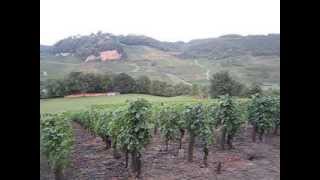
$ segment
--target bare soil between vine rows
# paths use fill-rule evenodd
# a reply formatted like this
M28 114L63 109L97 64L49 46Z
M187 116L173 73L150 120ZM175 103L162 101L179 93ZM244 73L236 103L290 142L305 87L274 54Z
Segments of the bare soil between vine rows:
M243 129L235 139L233 144L235 148L231 150L219 150L218 146L214 144L209 148L208 168L202 168L202 157L203 155L201 147L197 145L194 150L194 161L191 163L187 162L187 147L188 137L184 138L183 145L184 153L177 154L178 144L174 143L170 143L168 152L163 151L163 142L158 135L154 136L151 142L142 154L142 179L147 180L236 180L280 180L280 136L268 136L263 143L252 143L250 136L250 129ZM73 124L75 138L75 142L71 157L71 163L69 168L65 170L66 179L75 180L125 180L134 179L125 166L124 154L120 159L114 159L112 155L112 149L105 150L105 145L99 137L95 137L90 134L78 124ZM52 175L42 156L40 171L41 179L46 180L52 179ZM216 174L216 170L218 162L222 162L222 170L220 174ZM249 161L248 155L253 153L257 156Z

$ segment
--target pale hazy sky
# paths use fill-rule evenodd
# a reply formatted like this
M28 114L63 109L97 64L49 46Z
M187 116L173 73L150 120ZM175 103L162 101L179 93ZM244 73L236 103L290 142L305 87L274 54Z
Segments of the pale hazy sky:
M112 33L118 35L136 34L149 36L164 41L188 41L192 39L212 37L228 34L240 34L244 35L253 34L257 34L280 33L280 0L40 0L40 43L50 45L63 38L73 35L85 35L99 31Z

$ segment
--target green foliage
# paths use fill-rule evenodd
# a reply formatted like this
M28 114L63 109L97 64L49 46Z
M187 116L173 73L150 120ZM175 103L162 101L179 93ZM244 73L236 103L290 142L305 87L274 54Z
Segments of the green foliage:
M109 124L112 119L113 118L111 109L101 108L103 107L97 106L92 106L91 108L84 111L81 111L73 113L71 117L74 121L79 123L80 125L86 129L92 134L95 136L98 136L105 140L110 136L109 125Z
M158 41L149 37L142 36L117 36L107 33L102 33L85 36L69 37L50 47L40 47L41 51L40 72L47 71L47 75L41 75L40 78L47 79L59 78L71 71L87 71L103 73L112 71L114 73L125 72L136 77L144 74L153 79L161 79L169 82L177 83L183 80L193 83L208 83L205 71L216 72L222 70L228 70L231 72L237 72L238 78L247 83L255 81L266 83L279 84L279 67L280 61L278 56L280 51L279 44L280 35L255 36L223 37L197 40L186 43L180 42L171 43ZM90 54L99 55L100 51L115 49L124 57L129 56L128 61L122 61L82 63ZM195 67L191 61L196 59L205 63L203 67ZM55 53L60 53L67 52L71 54L65 57L61 56L55 56ZM139 66L139 70L135 71L131 65ZM166 72L178 78L172 78L165 75ZM173 55L170 50L172 50L180 55ZM156 54L151 56L149 54Z
M43 90L48 90L47 97L53 97L62 96L81 93L100 93L108 91L114 91L119 92L123 94L130 93L138 93L151 94L159 96L164 96L169 97L183 95L189 95L191 91L191 87L187 85L183 84L172 85L162 81L152 81L146 76L142 76L135 80L130 76L124 73L116 74L118 75L102 74L87 73L77 72L72 72L62 80L48 80L40 85L40 94L43 98ZM44 86L44 84L48 86Z
M139 93L146 94L150 94L151 88L151 80L147 77L149 76L140 76L136 81L136 91Z
M273 89L269 88L269 89L263 91L263 95L270 96L280 96L280 89Z
M101 137L105 142L108 137L113 135L109 128L110 122L111 121L113 116L112 117L112 112L109 110L100 110L96 111L96 121L97 122L93 123L93 129L94 133L100 137Z
M258 132L264 132L272 128L274 124L274 119L277 119L277 115L279 115L279 119L280 121L280 109L277 108L277 100L270 96L254 95L248 107L248 120L253 126L257 128ZM279 114L277 114L277 110L278 112Z
M240 99L234 100L230 95L220 96L219 101L200 102L196 101L180 102L175 101L171 102L156 102L150 103L142 98L125 104L120 104L112 106L108 105L94 105L84 111L80 111L72 113L54 114L46 114L41 116L41 146L45 155L49 157L50 163L54 166L58 166L65 167L72 143L72 133L69 119L75 121L93 134L101 137L108 141L110 136L113 143L116 142L114 148L119 148L127 154L130 153L137 164L136 160L141 158L141 151L150 141L151 135L150 130L154 127L160 127L160 132L162 136L167 142L179 139L180 143L184 133L182 130L187 129L190 136L189 151L192 158L192 148L197 136L201 143L204 153L204 163L207 164L207 158L209 151L209 146L213 141L213 127L218 126L223 127L228 138L228 144L238 131L244 120L247 115L246 110L248 110L249 121L258 125L260 129L269 129L280 123L280 96L254 96L252 100Z
M178 120L177 124L180 130L182 129L186 129L187 128L185 119L184 118L184 111L187 106L191 104L192 103L186 103L188 104L184 103L176 103L173 105L171 105L175 110L178 114L180 118Z
M114 111L112 113L112 117L111 121L109 121L107 128L106 128L112 139L112 140L117 141L118 141L119 135L124 126L126 122L125 115L127 108L127 107L123 106L125 107L119 107ZM116 144L119 145L121 149L126 149L126 148L128 144L124 143L120 144Z
M153 80L151 86L151 94L153 95L169 97L176 96L185 95L189 95L191 91L191 90L190 86L184 84L180 84L174 85L174 86L163 81Z
M178 111L173 107L168 106L161 109L159 118L160 130L161 135L165 138L166 141L172 141L176 140L179 136L179 129L180 115Z
M200 89L200 94L201 98L208 98L209 96L209 86L202 86Z
M78 56L84 59L88 56L92 54L98 55L101 50L110 50L115 49L124 54L123 45L138 46L146 46L155 48L164 51L177 51L181 52L181 57L188 58L220 58L218 59L229 57L250 54L256 56L271 55L280 56L280 34L275 34L254 36L226 35L221 37L204 39L193 40L187 43L179 42L162 42L146 36L137 36L133 35L123 36L122 35L118 36L108 33L100 33L92 34L85 36L72 36L64 39L58 42L52 47L48 47L40 46L41 53L50 52L56 53L65 52L74 53Z
M166 96L166 94L165 90L167 86L167 83L162 81L154 80L153 82L152 80L151 89L151 94L159 96Z
M155 131L157 131L157 129L159 126L160 113L162 108L163 108L163 103L159 104L160 103L154 103L152 106L151 113L150 124L152 124Z
M211 97L215 98L222 95L226 95L237 96L241 95L242 89L243 89L243 85L233 79L232 78L227 71L223 71L212 75L212 77L210 80L210 88L209 93Z
M193 158L193 149L195 138L196 136L200 136L200 138L202 142L205 154L205 159L208 153L208 146L211 142L212 134L212 128L210 128L210 124L207 118L206 117L206 110L204 105L202 104L196 104L194 105L187 105L184 110L183 113L183 117L185 120L186 124L186 128L190 134L188 152L188 161L191 162Z
M260 94L262 93L262 89L260 85L256 83L253 83L248 89L246 93L245 93L247 97L250 97L251 95Z
M116 50L123 55L121 56L123 57L127 56L126 55L118 41L114 35L107 33L99 33L99 32L95 34L91 34L87 36L72 36L59 41L53 46L53 53L64 53L62 52L72 53L84 60L84 58L85 60L88 56L93 54L97 56L101 51L112 50Z
M223 127L226 131L226 133L233 137L238 131L242 123L244 123L240 117L240 115L239 110L232 97L228 95L226 95L220 97L217 105L215 111L215 126L219 126Z
M130 76L124 73L120 73L120 74L114 76L113 83L113 89L114 91L126 94L127 93L133 93L135 92L136 84L135 80Z
M40 138L41 148L40 148L42 152L47 158L51 167L54 169L59 168L64 168L68 165L69 161L69 157L71 150L73 142L73 136L70 122L66 113L60 113L58 114L45 114L41 115L40 122Z
M49 80L44 83L44 89L45 89L47 93L46 92L46 97L62 97L64 96L66 91L64 81L62 80Z
M217 108L216 109L217 105L217 102L211 102L207 104L206 107L206 120L211 129L215 127L217 123L216 121L216 117L214 116L216 116Z
M194 105L187 105L183 113L183 118L185 119L186 125L186 129L191 133L195 135L200 133L200 129L204 126L202 125L205 121L205 109L203 105L201 104L198 104Z
M280 126L280 96L275 96L273 97L272 98L273 104L272 108L273 114L273 118L274 126Z
M242 55L251 54L254 56L260 56L269 55L280 56L280 34L274 34L265 36L264 35L254 36L243 36L237 35L237 38L233 35L227 35L220 37L216 38L212 38L197 40L190 41L187 45L183 52L180 56L187 58L197 58L220 59L230 57L236 57Z
M42 89L45 89L47 92L47 96L50 97L59 97L72 94L83 93L94 93L105 92L107 87L109 87L111 83L110 78L108 74L103 75L99 74L88 73L76 72L72 72L69 74L63 79L56 80L52 80L50 79L42 83L44 84Z
M184 83L180 83L174 86L175 91L175 95L179 96L182 95L189 95L191 93L192 89L193 88L189 85L183 84Z
M208 144L209 145L213 143L213 126L212 121L209 120L211 119L205 118L203 123L201 123L199 136L202 143L205 148L208 148Z
M131 152L140 152L145 145L148 144L151 137L150 131L148 123L150 121L151 115L151 104L145 100L143 99L138 99L138 100L130 102L128 106L127 110L124 116L125 121L124 122L121 130L118 137L119 143L121 145L127 146L127 149Z
M198 85L197 84L193 84L192 87L191 95L194 96L199 96L200 94L200 89Z
M193 105L187 105L184 110L183 113L183 117L185 122L185 126L187 130L191 133L200 137L202 141L205 145L208 145L212 143L212 134L213 120L212 118L208 118L208 116L212 117L212 112L209 112L207 107L206 107L202 104L195 104Z

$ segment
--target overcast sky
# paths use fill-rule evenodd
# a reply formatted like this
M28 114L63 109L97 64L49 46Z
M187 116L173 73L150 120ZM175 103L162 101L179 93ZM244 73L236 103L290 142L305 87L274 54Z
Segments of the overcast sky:
M244 35L253 34L257 34L280 33L280 0L40 0L40 43L50 45L63 38L73 35L85 35L99 31L112 33L118 35L136 34L149 36L164 41L188 41L192 39L212 37L228 34L240 34Z

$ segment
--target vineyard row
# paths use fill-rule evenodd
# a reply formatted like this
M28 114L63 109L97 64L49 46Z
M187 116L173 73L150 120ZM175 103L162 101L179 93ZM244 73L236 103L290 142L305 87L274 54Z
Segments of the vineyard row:
M129 155L132 155L131 167L136 176L139 177L141 173L141 158L143 148L150 142L152 135L159 131L165 143L165 150L167 150L169 143L175 141L179 142L179 149L181 149L182 140L187 131L189 137L187 158L189 162L193 162L193 149L196 140L199 140L204 153L203 160L204 166L208 166L207 161L209 150L208 146L214 142L214 134L219 129L220 137L219 141L214 143L219 143L221 149L225 149L225 144L229 149L234 148L232 142L237 133L243 125L250 124L253 128L252 141L256 141L256 134L262 140L263 135L271 130L276 133L280 125L280 96L266 96L256 95L247 101L241 101L227 95L220 97L218 101L206 103L178 103L174 104L154 103L150 103L144 99L140 99L130 102L126 105L111 107L106 107L102 105L93 106L87 110L76 112L68 112L52 114L40 114L41 149L43 153L48 159L50 164L54 171L56 179L60 179L63 175L63 169L68 165L68 161L74 139L73 139L71 123L73 121L78 123L90 133L95 136L101 137L106 145L106 149L112 148L114 156L117 160L123 153L126 158L126 168L128 165Z

